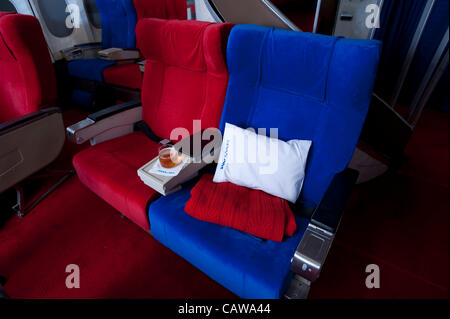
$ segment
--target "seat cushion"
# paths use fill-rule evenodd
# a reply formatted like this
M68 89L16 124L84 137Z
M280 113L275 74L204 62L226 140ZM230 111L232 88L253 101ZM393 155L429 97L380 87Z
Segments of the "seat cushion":
M76 78L102 82L105 80L103 74L105 69L112 66L117 62L100 59L78 59L68 63L68 71L69 75Z
M103 73L105 83L128 88L133 89L140 89L142 82L142 72L141 72L138 64L134 63L130 63L126 64L118 65L111 66L105 69Z
M158 197L158 193L143 183L137 175L137 170L156 156L157 156L159 145L148 138L141 132L135 132L130 134L108 141L99 144L84 150L76 155L73 160L73 164L82 183L99 196L134 222L143 228L148 230L150 228L147 216L146 207L149 200L153 200Z
M152 203L149 208L149 219L152 226L152 234L156 239L221 284L241 297L258 299L279 298L283 295L293 275L290 269L290 263L296 249L308 225L308 219L296 217L297 229L293 236L280 242L264 240L231 228L198 220L187 214L184 208L191 195L192 184L181 191L160 198Z

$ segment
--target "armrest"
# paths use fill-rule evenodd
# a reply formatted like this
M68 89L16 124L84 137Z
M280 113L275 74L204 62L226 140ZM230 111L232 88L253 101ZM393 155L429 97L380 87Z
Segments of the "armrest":
M90 115L85 119L71 126L66 129L69 140L77 144L81 144L89 140L92 145L121 136L128 134L134 131L134 124L142 120L142 106L140 101L133 101L110 107Z
M348 169L335 176L324 196L312 216L311 221L302 238L296 250L291 262L291 270L298 275L312 282L318 278L323 265L325 261L341 219L346 204L351 192L353 185L356 183L359 173L352 169Z
M103 49L101 43L85 43L87 44L82 44L76 45L72 47L64 49L60 51L64 58L68 61L70 61L83 58L96 58L97 56L97 52Z
M38 121L43 118L50 116L56 113L61 113L61 109L57 107L50 108L43 109L23 116L0 124L0 136L9 132L20 128L30 124L31 123Z
M331 233L336 233L338 227L346 204L359 175L359 172L353 169L348 168L339 174L336 175L332 181L323 198L314 212L311 218L311 223L316 226L321 228Z
M104 50L98 51L98 57L101 59L109 60L119 62L128 63L126 62L131 63L139 59L141 55L140 56L140 51L136 49L128 49L114 48L110 48Z

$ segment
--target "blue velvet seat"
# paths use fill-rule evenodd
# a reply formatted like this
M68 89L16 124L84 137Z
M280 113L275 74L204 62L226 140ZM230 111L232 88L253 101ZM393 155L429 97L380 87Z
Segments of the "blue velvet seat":
M355 40L248 25L239 25L232 29L228 44L227 54L230 77L227 95L220 125L221 131L227 122L243 127L264 128L277 128L281 140L304 139L313 141L308 161L305 180L298 204L312 209L318 205L335 175L346 169L353 155L369 106L380 53L380 41ZM261 240L229 228L196 220L184 212L184 207L190 196L189 187L181 191L157 200L148 208L152 234L155 238L236 294L245 298L278 298L282 296L291 277L290 262L309 222L309 218L297 217L298 232L281 243Z
M103 72L105 68L112 66L116 64L114 61L111 61L99 59L81 59L72 61L68 65L68 71L70 75L77 78L89 80L93 81L104 82Z
M113 48L135 49L136 45L136 41L135 30L137 22L137 14L132 0L95 0L100 13L102 28L102 46L104 49ZM80 59L72 61L68 64L68 69L69 75L76 78L100 82L104 81L103 73L106 68L117 64L112 61L108 61L100 59ZM75 89L73 99L81 104L86 104L80 101L89 100L88 96L93 94L86 92L81 92Z
M154 202L151 206L151 232L161 243L170 248L211 277L229 289L244 298L279 298L287 286L292 275L290 271L290 261L308 224L308 219L296 217L297 231L293 236L281 243L257 238L251 235L226 227L197 220L184 212L184 207L190 196L191 185L181 191L174 193Z

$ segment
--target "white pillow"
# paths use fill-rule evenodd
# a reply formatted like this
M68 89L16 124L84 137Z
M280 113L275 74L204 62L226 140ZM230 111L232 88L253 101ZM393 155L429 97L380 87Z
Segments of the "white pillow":
M295 203L299 196L302 188L305 175L305 167L312 142L303 140L292 140L285 142L278 139L256 134L253 129L243 129L228 123L226 123L219 159L213 182L230 182L242 186L263 191Z

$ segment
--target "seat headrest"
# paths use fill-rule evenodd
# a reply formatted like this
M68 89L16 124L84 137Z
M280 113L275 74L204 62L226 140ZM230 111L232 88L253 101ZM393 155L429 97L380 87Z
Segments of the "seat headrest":
M118 47L119 48L135 48L136 46L135 29L137 21L137 17L136 10L133 3L133 0L95 0L100 13L102 28L102 44L104 48Z
M375 41L347 39L303 32L296 32L251 25L242 25L233 29L230 36L233 40L229 45L229 68L231 73L243 74L255 84L259 84L267 88L300 96L322 103L333 103L339 100L338 104L345 104L345 99L352 105L358 105L360 100L365 100L371 93L370 81L363 80L354 76L345 76L352 74L362 74L354 68L361 68L365 60L368 69L376 72L380 43ZM354 87L358 82L367 83L367 87L360 88L358 94L354 93L343 96L342 92L347 91L347 87ZM239 48L230 50L233 46L239 46ZM357 63L352 59L359 59ZM235 55L237 51L239 56L230 56Z
M18 14L11 12L7 13L1 12L0 15L0 59L18 61L22 59L28 60L42 51L48 55L48 48L40 27L39 21L33 16ZM42 62L47 65L46 60Z
M160 62L164 64L194 71L201 72L206 71L216 73L226 72L226 66L224 56L226 49L226 42L227 36L223 35L228 34L233 25L228 23L213 23L197 21L167 20L157 19L143 19L138 22L136 30L138 46L146 59Z
M0 62L2 66L9 69L11 73L6 73L0 81L9 81L9 76L16 78L19 77L26 83L21 88L27 93L19 93L27 96L26 103L34 107L37 106L49 105L55 102L57 97L56 82L53 66L45 39L39 22L34 16L18 14L2 14L0 17ZM20 94L16 92L10 92L7 94ZM25 109L28 106L22 105Z
M263 50L261 59L263 67L261 77L261 84L275 89L288 91L294 94L302 95L319 100L324 100L328 73L328 68L332 54L337 38L332 38L331 42L329 37L308 33L278 32L282 30L271 29L273 31L266 35L267 46ZM286 72L281 70L290 70L289 72L295 76L286 76ZM296 52L296 58L293 58L292 51ZM278 36L273 36L275 31Z
M4 26L2 29L2 23L3 19L2 18L13 13L9 12L0 12L0 60L13 60L14 58L6 43L5 42L5 38L3 35L5 32Z

